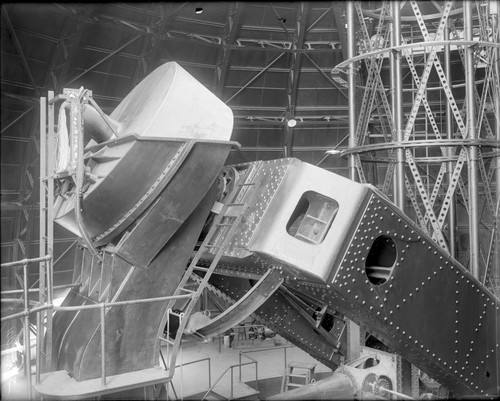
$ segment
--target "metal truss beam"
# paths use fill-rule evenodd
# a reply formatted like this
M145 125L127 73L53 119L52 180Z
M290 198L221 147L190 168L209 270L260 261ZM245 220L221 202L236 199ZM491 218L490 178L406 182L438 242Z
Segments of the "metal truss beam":
M115 55L141 37L141 35L137 35L125 43L96 63L87 69L64 84L64 88L70 85L75 81L80 78L84 75L91 71L98 66L107 60L111 57Z
M15 29L12 24L5 5L1 7L2 11L2 15L12 36L14 43L20 57L23 66L30 80L32 87L35 93L38 98L40 95L36 84L30 69L23 51L18 39Z
M346 22L343 17L346 12L345 2L333 1L331 7L336 24L340 39L340 45L342 52L344 61L349 58L347 48L348 50L348 42L347 35L345 27ZM353 28L355 29L355 25Z
M164 39L167 35L168 25L182 9L187 3L182 3L177 8L170 12L169 11L166 4L159 4L159 13L161 17L160 22L152 31L151 51L145 56L145 63L146 73L148 74L156 68L161 60L160 51L162 51L170 59L172 58L168 51L164 47L162 50L162 43L164 43Z
M226 105L228 103L235 97L244 90L250 85L280 59L285 53L283 52L275 58L253 77L248 81L238 90L226 100L225 101Z
M331 74L347 73L344 69L354 62L365 61L364 77L368 82L360 88L366 89L361 116L358 120L359 137L356 146L343 152L346 157L356 152L360 157L354 163L357 173L378 180L377 174L386 174L382 190L388 195L395 164L395 149L404 150L407 169L404 185L408 199L412 206L408 211L422 227L444 248L448 245L445 235L449 240L450 252L465 265L470 263L474 272L473 256L478 260L480 278L497 276L491 272L495 233L492 229L491 218L498 219L498 208L494 194L500 183L493 180L493 172L497 166L495 141L500 123L498 63L492 62L499 47L498 12L472 2L460 3L455 9L452 1L434 5L440 14L425 15L415 0L407 4L413 11L415 23L399 35L401 43L394 42L388 47L371 46L378 43L376 36L369 35L366 17L374 18L375 23L382 21L386 28L397 23L397 15L385 16L382 8L372 11L362 9L356 4L362 34L366 49L338 65ZM404 118L404 139L397 140L399 129L384 118L388 108L386 103L387 95L384 85L387 69L377 70L373 63L378 59L386 59L393 54L404 56L404 96L414 98L412 103L402 103L402 112L396 114ZM450 16L461 14L468 7L470 15L463 15L465 25L473 23L474 34L450 40L447 30L454 29ZM465 83L455 83L450 74L452 67L450 51L456 47L461 56L466 78ZM470 234L469 251L457 253L458 233L463 233L467 227ZM476 252L472 240L484 234L489 238ZM437 73L437 81L432 88L428 88L433 68ZM436 94L445 101L445 106L436 103ZM468 226L458 226L457 221L467 220ZM391 66L388 74L394 76L393 70L397 67ZM444 54L444 63L441 67L440 54ZM482 69L478 77L473 75L477 69ZM476 223L479 227L475 235L473 227ZM452 68L461 68L456 61ZM457 201L464 207L454 207ZM393 92L399 85L392 85Z
M219 48L215 72L215 83L213 86L215 89L215 94L221 98L230 66L230 58L232 47L235 42L238 31L238 28L243 10L244 3L235 2L228 5L229 8L220 48Z
M296 24L292 47L296 52L292 54L288 77L287 88L286 90L287 94L286 120L289 121L295 117L295 112L297 100L298 85L301 68L302 54L296 51L303 48L306 30L305 23L307 20L310 4L308 3L300 2L296 18ZM284 157L291 157L293 148L293 135L294 127L284 123L283 128L283 133Z
M148 26L131 21L102 15L94 15L91 17L84 17L80 16L87 6L78 8L72 6L57 4L55 10L87 24L97 24L117 30L145 36L153 36L155 40L164 41L168 41L174 39L177 41L182 40L190 41L194 40L215 46L219 46L223 42L223 37L215 35L207 35L193 34L192 32L177 30L168 30L162 23L164 29L160 32L156 29L152 31ZM256 40L253 38L244 39L242 38L235 44L228 47L232 50L249 48L260 49L254 45L262 46L262 50L291 51L291 41L276 41ZM317 46L325 46L323 42L317 44L312 41L307 49L301 50L304 52L324 52L341 51L339 44L331 42L329 42L329 47L323 48ZM169 19L174 19L200 25L202 21L175 16L182 7L188 3L183 3L166 18ZM271 31L273 27L252 27L244 26L245 30L249 29ZM223 26L216 23L216 26Z
M69 70L78 54L78 48L83 34L84 28L88 25L87 22L91 18L97 7L96 5L89 5L81 10L81 18L74 28L72 35L68 37L71 45L67 46L66 42L61 42L64 58L64 62L60 69L57 67L54 68L53 80L54 90L57 94L64 88L64 82L67 82ZM67 23L72 24L73 20L67 15Z
M34 105L26 110L12 121L4 127L1 129L0 133L2 133L2 134L8 129L27 115L34 109ZM3 136L2 137L3 139Z

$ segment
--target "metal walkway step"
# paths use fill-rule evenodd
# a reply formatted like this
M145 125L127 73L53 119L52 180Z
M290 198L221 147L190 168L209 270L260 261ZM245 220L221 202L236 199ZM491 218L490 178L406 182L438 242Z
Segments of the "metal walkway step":
M229 400L244 399L252 399L257 400L259 392L242 381L233 383L232 394L231 391L231 383L222 383L218 384L212 392L213 392L215 396L219 395Z

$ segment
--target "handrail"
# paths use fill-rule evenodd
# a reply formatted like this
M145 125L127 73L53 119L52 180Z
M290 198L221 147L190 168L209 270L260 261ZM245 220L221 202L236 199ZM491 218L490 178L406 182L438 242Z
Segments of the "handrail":
M70 283L72 284L67 284L54 286L51 288L56 289L73 288L77 287L81 287L82 283ZM0 295L11 294L24 293L24 292L23 288L19 290L10 290L0 291ZM38 288L29 288L27 292L32 293L38 292L41 290Z
M29 263L41 262L53 260L51 255L46 255L44 256L35 258L27 259L4 263L0 265L1 268L7 268L19 266L23 266L23 282L22 287L24 310L21 312L1 319L2 322L16 317L24 317L23 328L23 338L24 344L23 361L25 369L25 374L27 382L27 398L31 400L32 394L31 358L30 327L29 316L34 308L30 309L29 301L28 276L28 272L27 268Z
M206 357L201 359L180 364L175 366L175 369L182 366L183 367L196 363L205 361L205 359L208 363L208 386L210 389L211 385L211 359L210 357Z
M106 385L106 379L105 324L106 309L116 306L156 302L189 298L192 298L193 294L149 298L125 301L105 302L88 305L72 306L54 306L52 302L47 302L43 305L30 308L28 296L29 292L37 292L28 290L28 280L27 267L30 262L40 262L53 260L50 255L31 259L26 259L2 264L1 267L13 267L23 265L23 287L22 292L24 296L24 311L0 318L0 322L11 320L20 317L24 317L24 363L26 371L27 383L28 399L31 399L31 390L32 386L31 375L31 353L29 316L35 313L37 314L37 323L41 322L39 313L45 310L60 311L76 311L88 309L100 309L101 337L101 383L104 388ZM36 382L39 383L40 379L40 372L38 368L36 370ZM39 356L40 345L37 339L36 348L36 354Z
M257 364L257 361L254 359L245 354L242 353L242 351L239 351L239 381L241 381L241 376L242 356L244 356Z
M46 256L28 259L24 259L16 261L3 263L0 266L2 268L9 267L13 267L22 265L26 265L30 263L40 262L45 261L51 260L53 256L47 255Z
M32 394L31 359L30 329L29 315L24 316L24 331L23 335L24 341L24 362L27 381L27 385L28 399L31 399ZM29 311L29 299L27 291L28 287L28 277L27 268L28 262L23 263L23 289L25 290L24 297L24 312Z
M258 352L275 350L282 349L284 350L284 370L286 370L287 364L287 358L286 349L295 347L295 345L281 345L283 346L265 347L267 348L254 349L239 351L239 361L241 365L241 357L243 356L247 357L247 358L257 362L256 360L245 354L249 353L253 353ZM240 382L241 380L241 367L239 372Z
M127 305L143 303L158 302L162 301L189 298L193 295L188 294L187 295L169 296L153 298L148 298L133 300L126 301L106 302L87 305L73 306L55 306L51 303L46 303L45 305L33 308L32 309L7 316L0 319L0 322L2 322L16 318L25 316L35 312L45 310L50 308L55 311L77 311L86 309L90 309L109 308L115 306Z
M177 299L191 298L192 294L151 298L126 301L109 302L111 303L104 302L90 305L71 306L55 306L50 303L29 309L27 282L27 266L29 262L26 258L24 261L10 262L8 267L23 264L24 292L24 301L25 307L24 311L1 318L0 321L2 322L19 317L25 317L24 328L24 355L27 380L28 395L28 399L31 399L31 373L30 369L31 353L31 348L29 343L30 333L29 316L34 313L37 313L37 322L39 319L39 312L49 309L56 311L76 311L86 309L100 309L101 337L101 383L104 388L106 384L105 323L106 308L121 305L126 305L155 302ZM39 370L36 370L36 378L38 383L40 378L39 374ZM48 260L47 257L37 258L37 261ZM37 355L39 350L40 345L37 341L36 347Z
M182 366L186 366L197 363L205 361L209 362L208 363L209 377L208 376L209 384L209 388L211 385L211 359L210 357L206 357L200 359L179 364L175 366L175 369ZM168 369L160 349L160 356L162 357L163 363L165 370L167 370Z
M252 365L250 364L255 364L256 372L256 386L258 381L257 368L257 361L250 361L252 362L247 362L242 364L238 364L232 365L225 369L224 371L215 382L204 395L201 399L203 401L216 386L229 370L231 371L231 400L233 397L233 386L234 382L233 369L237 367L241 368L241 366Z

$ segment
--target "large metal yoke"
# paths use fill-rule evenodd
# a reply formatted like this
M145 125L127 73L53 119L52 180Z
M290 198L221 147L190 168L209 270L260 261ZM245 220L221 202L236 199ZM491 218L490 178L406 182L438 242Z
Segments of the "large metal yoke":
M295 276L308 280L326 283L332 273L332 267L337 259L343 255L345 245L339 239L349 236L356 221L361 217L364 203L366 205L369 186L357 184L345 178L295 159L283 159L260 163L251 163L237 167L242 168L255 168L256 172L253 176L252 186L247 188L244 196L237 202L245 205L245 219L240 223L225 257L257 258L267 265L279 265Z
M349 245L342 263L337 266L326 297L350 318L366 327L384 342L455 393L460 394L493 394L498 386L498 338L496 325L500 318L500 305L497 299L462 266L426 235L418 231L410 220L390 202L374 191L365 212L353 236L346 239ZM370 268L374 252L389 253L385 262L391 261L385 280L379 281L373 275L375 270ZM381 237L384 245L374 249ZM383 255L378 259L383 262Z
M456 394L483 395L496 393L499 381L498 340L496 325L500 318L499 300L442 248L423 232L400 210L372 186L357 183L307 164L292 160L281 181L267 201L259 223L246 235L250 238L244 245L252 257L265 265L279 266L287 272L284 285L300 293L311 294L322 303L360 324L390 347ZM312 193L327 204L331 200L338 204L338 210L321 238L312 229L309 243L297 236L290 222L298 215L297 210L303 203L306 217L315 201L311 196L304 201L304 195ZM266 191L265 187L256 186L255 191ZM258 207L250 204L250 209Z

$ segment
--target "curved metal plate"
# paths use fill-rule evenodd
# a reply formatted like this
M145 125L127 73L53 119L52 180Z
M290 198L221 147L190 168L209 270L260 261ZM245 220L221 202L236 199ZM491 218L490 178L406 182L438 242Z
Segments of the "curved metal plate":
M245 295L223 313L203 326L191 328L192 332L196 332L206 337L210 337L226 331L240 322L245 318L254 312L277 290L284 281L281 270L275 269L269 269L262 277Z
M341 346L338 350L324 340L314 325L307 322L301 312L282 295L281 290L277 290L253 315L257 321L276 332L285 339L289 341L309 354L313 357L333 370L337 368L343 359L343 352L346 348L345 343L346 339L345 334L340 336ZM234 277L214 275L211 278L211 283L221 292L234 299L239 299L246 294L250 285L249 280ZM339 338L336 329L333 335ZM284 288L283 285L279 288Z

